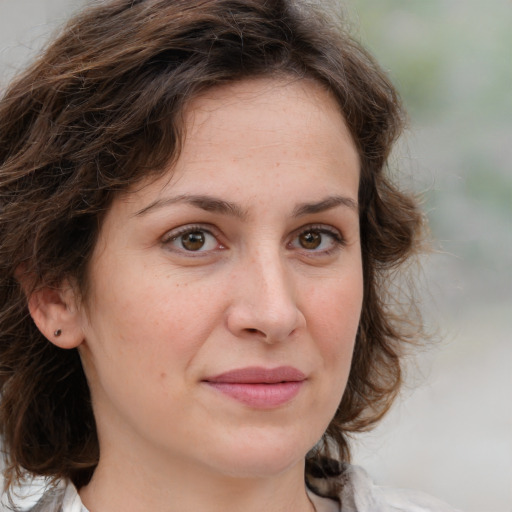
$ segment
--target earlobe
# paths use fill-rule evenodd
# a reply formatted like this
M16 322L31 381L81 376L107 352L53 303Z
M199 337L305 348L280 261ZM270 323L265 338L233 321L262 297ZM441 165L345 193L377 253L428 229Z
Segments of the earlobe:
M47 287L35 290L30 295L28 299L28 308L31 316L34 322L43 335L51 342L60 348L69 349L78 347L83 342L83 334L81 326L81 318L75 291L71 285L66 281L62 286L55 288Z

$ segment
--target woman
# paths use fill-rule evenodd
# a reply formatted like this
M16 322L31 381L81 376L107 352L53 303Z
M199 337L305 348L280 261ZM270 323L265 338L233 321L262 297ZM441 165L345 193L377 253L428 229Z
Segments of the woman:
M133 510L192 511L305 511L449 510L431 498L376 488L361 470L350 466L348 436L374 425L388 409L400 386L400 353L415 331L408 317L397 309L387 278L416 251L423 221L412 197L400 192L383 171L391 146L401 130L402 112L393 86L365 51L318 9L298 2L249 0L114 0L89 8L76 18L28 71L9 87L0 105L1 219L1 425L6 453L6 481L11 485L25 475L44 475L61 483L48 491L34 510L73 512Z

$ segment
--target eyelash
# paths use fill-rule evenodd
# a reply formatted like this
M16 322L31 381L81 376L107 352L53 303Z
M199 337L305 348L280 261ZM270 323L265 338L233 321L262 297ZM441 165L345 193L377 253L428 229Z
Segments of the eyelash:
M347 244L340 231L334 228L324 225L313 224L302 227L294 233L292 241L297 240L300 236L309 232L316 233L323 235L327 235L331 238L332 246L328 249L318 251L314 250L309 250L303 247L299 248L310 256L320 256L329 255ZM288 245L292 245L291 241Z
M178 240L185 235L195 233L204 233L210 235L217 241L217 245L220 245L219 249L223 249L224 247L218 240L219 236L217 234L213 233L211 227L207 227L204 225L187 225L168 232L162 239L162 245L169 246L173 242ZM197 251L187 250L183 248L174 249L190 256L200 256L204 253L210 253L212 250L204 251Z
M313 224L302 227L293 233L291 241L287 243L287 247L293 248L293 244L300 236L310 232L330 236L332 243L332 247L318 251L314 249L308 249L300 246L296 248L311 256L316 256L329 255L347 244L339 230L323 225L317 225ZM187 225L169 232L163 237L161 242L164 246L168 246L173 242L177 241L185 235L195 233L203 233L213 237L217 242L217 248L206 250L188 250L182 247L172 249L187 255L199 257L209 254L213 251L226 248L219 240L219 237L211 228L204 225L199 224L197 225ZM324 243L323 239L320 243Z

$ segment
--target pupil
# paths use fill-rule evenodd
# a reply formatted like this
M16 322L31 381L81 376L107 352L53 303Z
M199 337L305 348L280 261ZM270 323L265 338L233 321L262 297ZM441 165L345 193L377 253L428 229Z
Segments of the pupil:
M303 248L310 249L315 249L319 247L321 243L321 235L316 232L307 232L300 235L300 243Z
M205 238L203 232L191 232L183 235L182 240L183 247L191 251L196 251L202 248L205 242Z

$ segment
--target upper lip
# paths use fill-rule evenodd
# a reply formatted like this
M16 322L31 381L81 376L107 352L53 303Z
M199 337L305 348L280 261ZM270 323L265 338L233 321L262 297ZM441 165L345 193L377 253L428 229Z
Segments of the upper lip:
M284 382L299 382L306 379L306 375L296 368L289 366L282 366L270 369L262 367L255 367L249 367L231 370L205 379L204 380L208 382L225 383L234 383L251 384L264 383L268 384Z

